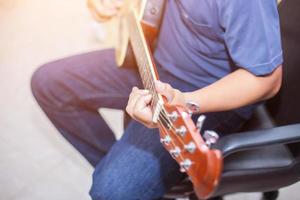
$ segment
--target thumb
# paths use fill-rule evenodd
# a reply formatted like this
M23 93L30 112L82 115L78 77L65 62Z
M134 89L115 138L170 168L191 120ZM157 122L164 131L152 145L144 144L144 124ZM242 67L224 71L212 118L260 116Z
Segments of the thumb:
M174 90L169 84L161 82L162 81L157 80L155 84L156 90L158 93L166 97L168 101L169 102L171 102L174 98L174 94L175 96Z

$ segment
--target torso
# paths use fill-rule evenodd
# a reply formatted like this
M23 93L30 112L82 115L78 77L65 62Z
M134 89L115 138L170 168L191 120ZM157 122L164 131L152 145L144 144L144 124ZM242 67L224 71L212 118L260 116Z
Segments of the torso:
M166 9L156 52L155 53L155 57L158 63L164 68L175 75L200 88L212 83L230 73L233 69L224 42L223 31L218 19L216 0L169 0Z

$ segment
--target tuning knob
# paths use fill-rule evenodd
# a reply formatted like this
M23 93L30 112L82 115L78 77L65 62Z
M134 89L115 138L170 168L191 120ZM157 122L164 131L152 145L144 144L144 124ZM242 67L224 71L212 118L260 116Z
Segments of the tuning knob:
M206 116L204 115L200 115L197 120L196 126L199 130L200 132L202 128L205 120L206 118Z
M185 127L183 126L179 127L181 128L176 129L176 133L183 137L183 135L184 137L187 131Z
M218 141L219 137L219 135L214 131L206 130L208 131L205 131L203 136L205 140L208 147L209 147L213 144L214 144Z
M192 163L192 161L188 159L186 159L182 162L180 162L180 170L181 172L185 172L191 167Z
M185 145L184 144L184 149L191 153L193 153L195 151L196 147L196 146L194 142L190 142L189 144Z
M165 137L160 139L160 142L166 145L170 144L171 140L171 137L169 135L165 136Z
M174 157L178 157L180 155L181 151L179 147L175 147L174 149L170 150L170 154Z
M191 115L195 113L199 113L200 112L200 108L198 104L194 102L190 101L191 102L187 102L186 104L189 114Z
M173 113L168 114L168 116L171 120L171 121L175 122L178 118L178 113L175 111L171 112Z

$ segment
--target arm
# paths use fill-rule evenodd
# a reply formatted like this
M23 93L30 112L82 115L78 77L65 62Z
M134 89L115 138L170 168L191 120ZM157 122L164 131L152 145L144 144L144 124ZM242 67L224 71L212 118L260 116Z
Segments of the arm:
M201 112L213 112L231 110L250 104L265 100L275 95L280 90L282 75L282 56L281 43L280 36L279 21L276 2L255 0L245 2L242 0L223 0L218 3L220 23L224 29L224 44L225 44L231 59L235 66L239 68L216 82L202 89L184 94L184 98L180 97L180 92L175 92L177 97L174 102L178 104L183 104L183 101L193 101L199 103ZM167 91L170 97L169 100L174 98L171 91ZM158 90L166 96L163 90ZM167 85L166 89L171 88Z
M192 101L198 103L200 106L200 112L213 112L231 110L264 100L272 97L280 90L282 75L282 66L280 64L271 74L264 76L256 76L243 69L239 69L235 71L216 82L202 89L197 90L193 92L184 93L171 87L168 83L157 82L156 85L157 92L166 97L171 105L180 105L185 106L187 101ZM155 127L152 121L152 115L151 110L148 105L151 101L151 97L148 92L134 88L129 98L128 105L126 109L129 114L136 120L139 121L149 128Z
M198 103L200 106L201 112L213 112L230 110L234 109L268 99L274 96L279 90L281 85L282 75L282 66L279 66L270 74L266 76L256 76L243 69L239 69L221 79L213 84L206 87L202 89L184 94L185 101L192 101Z
M171 87L169 84L157 82L156 88L159 93L167 97L170 104L185 105L187 101L193 101L199 103L201 112L211 112L224 111L234 109L267 99L275 95L280 90L282 75L282 55L278 14L276 2L255 0L250 1L236 0L222 0L218 4L220 24L224 29L224 44L226 45L230 58L235 66L239 68L216 82L206 87L193 92L185 93ZM139 114L134 115L138 109L132 104L128 108L129 114L139 121ZM148 104L139 104L141 108ZM144 100L141 96L139 100Z

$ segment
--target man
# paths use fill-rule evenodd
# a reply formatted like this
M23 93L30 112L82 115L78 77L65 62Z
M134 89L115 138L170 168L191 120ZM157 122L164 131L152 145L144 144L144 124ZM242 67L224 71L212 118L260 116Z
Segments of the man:
M208 115L203 129L212 129L223 135L237 131L250 116L257 102L263 101L275 95L281 87L282 65L282 53L276 0L168 0L155 55L161 82L156 83L156 90L166 97L171 104L185 105L189 100L200 104L200 112ZM116 68L113 50L104 50L75 56L46 64L36 71L32 80L32 91L38 102L49 118L64 137L76 147L95 168L90 196L95 200L108 200L159 199L174 185L184 178L184 174L180 173L177 164L164 149L160 143L156 125L151 121L152 113L148 106L152 98L148 91L140 89L142 85L136 69L128 67ZM112 132L96 111L100 107L126 109L133 119L126 129L122 138L116 142ZM105 21L116 15L122 5L121 1L105 0L89 1L89 6L98 20Z

